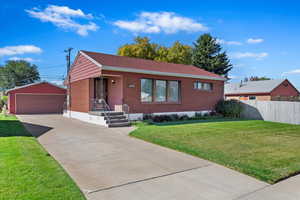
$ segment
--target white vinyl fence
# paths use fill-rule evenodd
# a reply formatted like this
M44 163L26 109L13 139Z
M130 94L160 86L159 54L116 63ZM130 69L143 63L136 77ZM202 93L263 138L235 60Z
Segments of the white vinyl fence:
M299 124L300 126L300 102L277 101L276 101L242 101L244 109L242 113L242 117L252 119L261 119L266 121L279 122L293 124Z

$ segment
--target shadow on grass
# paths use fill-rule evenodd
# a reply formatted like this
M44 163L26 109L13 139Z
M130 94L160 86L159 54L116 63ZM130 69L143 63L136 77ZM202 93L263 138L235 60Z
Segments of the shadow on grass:
M176 121L171 122L167 122L155 123L156 122L151 123L152 125L161 126L179 125L187 124L202 123L218 122L222 122L239 121L247 121L250 119L233 118L221 118L217 119L206 119L192 120Z
M33 135L31 136L38 137L53 129L52 127L43 126L29 123L22 123L27 130L29 132Z
M53 128L49 127L34 124L26 123L21 123L20 121L16 120L0 120L0 137L10 137L21 136L30 137L35 136L33 137L38 137L42 135L52 129Z

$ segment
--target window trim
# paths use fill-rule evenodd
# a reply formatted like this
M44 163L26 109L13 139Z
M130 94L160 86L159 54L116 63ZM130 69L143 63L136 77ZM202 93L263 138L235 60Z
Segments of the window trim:
M181 104L181 82L180 80L176 80L172 79L172 80L167 79L163 79L147 78L140 78L140 84L141 82L141 80L144 79L152 80L152 101L142 101L141 96L140 94L140 101L140 102L144 104ZM156 92L156 81L166 81L166 101L158 101L154 100L156 99L155 90ZM177 81L178 83L178 101L169 101L169 97L168 93L169 83L171 81ZM140 86L140 92L141 94L142 89L141 84Z

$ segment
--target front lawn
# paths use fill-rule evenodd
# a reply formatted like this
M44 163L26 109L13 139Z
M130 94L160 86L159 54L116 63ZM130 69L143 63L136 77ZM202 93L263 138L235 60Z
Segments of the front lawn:
M13 116L5 117L0 114L0 199L23 200L27 199L34 200L69 200L73 199L80 200L85 200L84 196L76 185L72 180L53 158L46 153L46 152L37 141L37 140L28 133L20 122Z
M131 133L132 136L157 144L194 155L220 164L270 183L274 183L293 174L300 172L300 126L279 123L267 122L255 120L245 120L243 121L202 122L186 124L158 124L152 125L144 123L137 124L138 128Z

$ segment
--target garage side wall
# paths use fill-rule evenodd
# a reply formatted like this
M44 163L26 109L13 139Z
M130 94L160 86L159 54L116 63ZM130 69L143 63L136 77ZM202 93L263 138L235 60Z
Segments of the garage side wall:
M8 105L9 113L16 114L16 94L66 94L66 90L58 87L56 87L50 84L45 83L41 83L41 84L34 85L27 87L22 88L10 91L8 94L9 95L8 102L9 100Z

